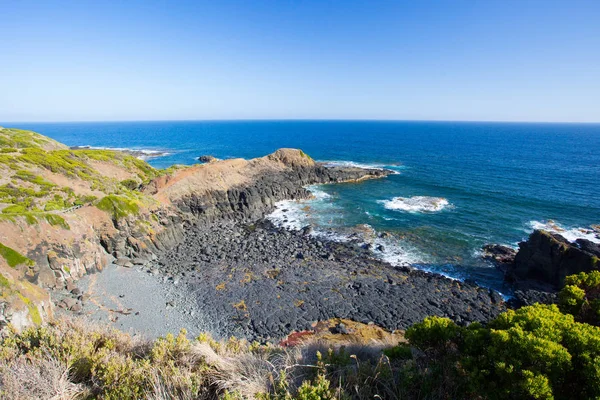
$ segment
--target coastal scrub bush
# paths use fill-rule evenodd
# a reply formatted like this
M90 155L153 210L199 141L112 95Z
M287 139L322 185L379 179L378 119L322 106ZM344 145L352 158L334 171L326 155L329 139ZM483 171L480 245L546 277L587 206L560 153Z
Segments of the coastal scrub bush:
M7 214L24 213L28 210L27 209L24 205L20 204L14 204L9 206L8 206L3 209L2 212L3 213Z
M134 190L138 188L138 186L139 186L137 181L133 179L127 179L120 182L121 184L122 185L129 190Z
M600 396L600 328L575 321L572 315L561 313L556 305L537 305L509 310L485 327L475 324L461 328L446 318L430 317L408 329L406 335L411 345L423 352L429 365L435 365L428 371L437 382L452 382L460 397L469 398L480 395L488 399L521 398L549 399L594 398Z
M34 261L24 256L11 248L0 243L0 254L6 261L9 266L13 268L21 264L24 264L30 266L34 265Z
M62 216L56 214L46 213L47 214L43 214L43 216L50 225L54 226L58 226L62 228L67 230L70 229L70 226Z
M36 175L29 171L21 169L17 171L13 177L18 179L38 185L47 188L57 186L52 183L47 181L41 177Z
M139 206L136 201L122 196L112 195L108 195L101 199L96 205L96 207L102 210L107 212L116 220L120 219L129 215L134 215L139 213Z
M44 136L31 131L12 128L4 128L0 127L0 147L16 149L16 148L38 147L48 144L60 145L57 142Z
M15 376L18 371L17 366L23 363L43 363L46 359L64 365L68 380L80 389L79 398L118 399L138 399L151 397L156 387L171 388L164 398L200 398L201 390L209 386L204 382L207 365L200 357L194 357L190 342L185 339L185 331L176 337L170 336L160 339L153 343L135 340L130 335L109 329L89 326L80 321L63 319L50 322L45 326L26 329L21 333L11 330L5 335L0 344L0 398L24 398L14 396L14 392L6 393L7 383L19 379L27 381L27 377ZM31 392L25 397L32 398Z
M7 278L0 274L0 288L8 288L10 287L10 283Z
M559 294L559 304L562 311L574 315L576 320L596 325L600 325L600 271L592 271L588 273L583 272L578 274L567 276L565 279L565 285Z

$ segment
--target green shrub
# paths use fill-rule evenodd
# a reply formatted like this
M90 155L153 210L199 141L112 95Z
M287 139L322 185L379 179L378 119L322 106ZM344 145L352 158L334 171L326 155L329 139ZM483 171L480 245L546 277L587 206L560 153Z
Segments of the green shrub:
M592 271L588 273L583 273L567 276L565 280L565 286L559 294L559 303L562 311L574 315L577 320L581 322L585 322L596 325L600 325L600 271Z
M410 342L430 357L430 363L447 368L437 378L446 380L453 379L456 388L466 397L480 395L487 399L526 398L546 399L593 398L600 396L600 328L575 321L572 315L562 314L556 305L535 305L505 312L486 327L474 323L467 328L459 327L450 321L435 317L430 317L408 329L406 335Z
M10 283L7 278L0 274L0 288L8 288L10 287Z
M29 171L25 170L18 170L13 177L24 181L33 183L43 187L48 188L56 186L52 183L45 180L41 177L36 175Z
M113 195L109 195L101 199L96 205L96 207L102 210L107 212L116 220L120 219L129 215L134 215L139 213L139 206L136 201L122 196Z
M20 204L14 204L4 208L2 211L3 213L8 214L25 213L27 210L25 206Z
M34 261L22 255L16 251L11 248L0 243L0 255L5 259L9 266L13 268L21 264L24 264L30 266L34 265Z
M393 347L383 350L383 353L391 360L408 360L412 358L412 352L411 347L405 343L401 343Z
M139 185L137 181L133 179L127 179L122 181L119 183L129 190L133 190L137 189Z
M56 214L52 214L48 213L49 214L43 214L44 217L49 224L53 226L58 226L64 229L70 229L70 227L63 217Z
M83 196L79 196L74 200L73 204L76 205L84 205L93 203L97 198L96 196L90 195L87 195Z

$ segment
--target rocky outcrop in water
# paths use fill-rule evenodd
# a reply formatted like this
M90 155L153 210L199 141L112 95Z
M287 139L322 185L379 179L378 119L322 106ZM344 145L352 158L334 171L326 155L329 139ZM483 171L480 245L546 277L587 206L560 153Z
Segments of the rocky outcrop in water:
M559 287L564 283L564 278L568 275L600 269L600 245L585 239L581 239L571 242L559 235L541 230L535 230L526 241L519 244L519 250L515 257L514 264L509 270L510 276L518 280L534 280L544 282Z
M199 157L198 156L198 161L199 161L203 163L210 163L214 162L219 161L219 159L211 155L203 155Z
M516 250L510 247L502 245L492 244L487 245L483 246L483 258L492 261L495 265L504 270L513 263L517 252Z
M179 210L211 223L221 218L249 221L258 219L273 210L275 203L282 200L305 199L311 196L310 192L303 187L307 185L346 182L357 182L367 179L381 178L389 175L391 171L376 169L329 167L316 163L307 155L300 150L290 149L281 149L270 155L249 161L239 159L227 160L190 168L171 178L162 177L149 184L146 190L160 199L175 204Z

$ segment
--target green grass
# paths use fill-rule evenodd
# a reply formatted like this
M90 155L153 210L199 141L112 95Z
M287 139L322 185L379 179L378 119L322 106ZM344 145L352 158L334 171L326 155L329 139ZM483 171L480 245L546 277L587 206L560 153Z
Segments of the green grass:
M51 145L55 147L60 147L61 144L49 138L34 132L30 131L12 128L4 128L0 127L0 147L5 148L21 149L26 148L37 148L48 145Z
M60 216L56 214L43 214L43 216L50 225L54 226L58 226L69 231L70 227L63 217Z
M30 266L34 264L34 261L24 256L11 248L0 243L0 254L6 261L10 267L14 268L21 264L25 264Z
M39 222L38 218L41 218L45 220L51 225L60 227L69 231L70 227L67 221L61 216L57 214L48 213L44 212L22 212L20 213L0 213L0 222L7 222L16 223L18 218L24 218L28 225L35 225Z
M63 217L48 212L64 210L76 205L92 204L98 199L91 195L76 195L70 187L60 187L44 179L37 171L43 169L72 178L88 181L90 189L103 192L106 196L96 203L99 208L109 213L117 220L126 216L138 214L141 204L149 204L153 200L143 195L137 190L139 186L164 173L152 167L144 161L119 151L105 150L79 149L74 150L66 149L58 143L33 132L13 129L0 128L0 148L9 150L0 153L0 169L7 165L12 171L12 181L0 186L0 203L8 204L0 215L0 221L16 222L18 218L25 218L28 224L36 224L40 219L45 220L52 225L68 229L68 225ZM95 162L109 163L124 169L133 175L132 177L121 181L102 175Z
M2 210L2 213L7 214L24 213L28 210L23 205L19 204L14 204L7 207Z
M52 183L45 180L41 177L36 175L29 171L25 170L18 170L13 177L28 182L44 187L49 188L56 186Z
M8 288L10 287L10 283L7 278L0 274L0 287L4 288Z
M139 213L139 206L135 200L130 199L126 197L114 195L110 195L101 199L96 205L96 207L110 214L113 218L117 220L130 215L135 215Z
M17 186L11 183L0 185L0 202L17 204L22 202L28 199L37 198L41 198L49 195L50 191L46 189L37 190L21 186Z

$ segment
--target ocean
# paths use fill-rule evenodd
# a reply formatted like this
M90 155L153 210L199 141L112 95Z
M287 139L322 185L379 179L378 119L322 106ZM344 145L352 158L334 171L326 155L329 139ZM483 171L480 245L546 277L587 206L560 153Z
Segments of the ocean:
M392 235L377 240L374 249L376 255L398 265L409 264L458 279L470 279L505 293L511 290L503 284L501 273L481 258L480 248L486 243L496 243L515 246L535 228L544 227L560 231L570 239L583 236L598 240L580 229L600 222L600 125L596 124L346 121L165 121L159 122L45 123L20 123L7 126L33 130L69 145L152 150L169 152L164 156L148 160L156 168L165 168L175 164L194 164L198 156L207 154L222 158L263 156L282 147L300 148L316 160L330 163L392 169L397 173L384 179L354 184L325 185L311 188L316 198L304 203L284 202L270 218L279 225L296 228L311 224L316 234L342 240L357 226Z

